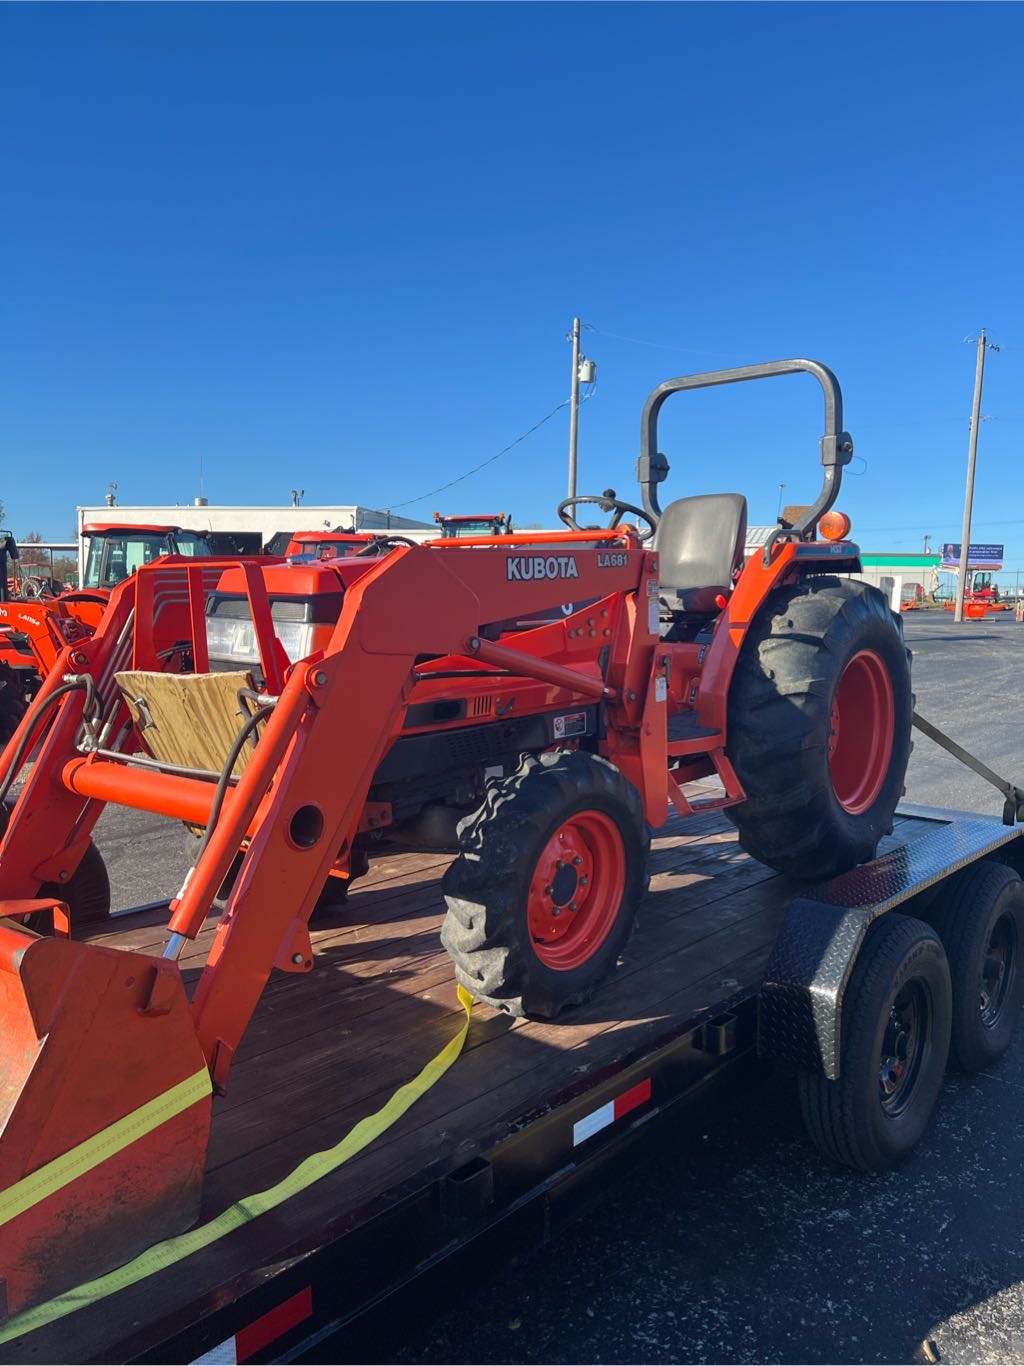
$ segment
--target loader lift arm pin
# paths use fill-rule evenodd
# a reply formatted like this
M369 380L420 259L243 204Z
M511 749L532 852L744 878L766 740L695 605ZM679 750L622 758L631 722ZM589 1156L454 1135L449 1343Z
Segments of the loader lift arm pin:
M1024 821L1024 789L1001 777L939 729L915 711L913 715L913 725L958 760L1000 791L1004 798L1003 824L1011 826L1019 821Z

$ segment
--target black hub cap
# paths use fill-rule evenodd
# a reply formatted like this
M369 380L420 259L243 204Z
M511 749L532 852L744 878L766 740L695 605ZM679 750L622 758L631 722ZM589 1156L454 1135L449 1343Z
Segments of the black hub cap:
M1002 916L994 925L983 963L979 1006L984 1026L991 1029L999 1019L1016 966L1014 926L1009 916Z
M883 1110L890 1116L900 1115L908 1104L919 1077L927 1043L929 1002L923 983L911 980L902 987L892 1002L882 1043L879 1070L880 1097Z

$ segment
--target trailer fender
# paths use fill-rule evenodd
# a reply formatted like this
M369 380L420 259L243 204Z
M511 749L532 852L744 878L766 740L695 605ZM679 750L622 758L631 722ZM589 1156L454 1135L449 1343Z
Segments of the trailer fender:
M935 822L931 832L813 889L813 895L793 900L767 964L758 999L758 1054L824 1074L829 1081L839 1079L841 1018L845 990L870 924L881 915L900 906L919 915L932 895L949 876L979 859L991 855L1009 861L1020 847L1021 827L1009 828L991 819L905 805L898 812Z
M881 913L877 908L846 909L807 899L793 901L768 963L758 1000L758 1054L794 1064L800 1068L823 1073L830 1080L838 1079L840 1067L840 1027L843 997L857 955L871 921Z

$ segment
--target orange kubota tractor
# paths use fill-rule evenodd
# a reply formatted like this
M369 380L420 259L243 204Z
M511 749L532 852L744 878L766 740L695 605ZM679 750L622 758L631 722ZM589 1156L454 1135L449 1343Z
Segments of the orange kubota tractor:
M66 647L0 762L0 799L38 743L38 757L9 813L0 853L0 1194L9 1197L0 1255L9 1313L121 1261L197 1217L210 1118L210 1089L227 1087L233 1057L270 974L314 970L308 920L330 879L349 880L384 843L453 850L443 940L471 993L511 1013L548 1017L588 996L617 961L644 895L649 834L676 811L728 807L747 850L794 877L825 878L870 857L892 821L909 752L912 692L900 625L877 589L835 574L857 568L858 551L831 510L852 451L835 376L815 361L793 360L670 380L653 391L642 414L639 507L606 494L561 505L567 532L439 541L320 564L162 559L117 585L95 635ZM676 391L809 372L825 393L824 482L815 504L744 563L746 501L736 493L658 501L669 466L656 447L659 410ZM156 957L75 941L76 924L97 910L99 875L91 833L106 802L157 812L204 830L191 870L171 908L165 950ZM213 948L190 1001L177 959L221 905ZM607 529L578 528L574 508L594 503L611 515ZM683 784L717 774L722 792L691 803ZM90 1141L110 1132L123 1136L103 1148Z

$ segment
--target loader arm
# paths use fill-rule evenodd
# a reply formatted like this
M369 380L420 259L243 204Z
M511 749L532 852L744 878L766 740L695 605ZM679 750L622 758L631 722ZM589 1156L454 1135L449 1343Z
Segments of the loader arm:
M325 657L300 663L292 671L251 763L245 770L199 864L172 910L170 953L180 951L178 936L194 937L257 810L257 826L218 928L193 1004L197 1033L218 1088L225 1086L230 1062L272 969L306 972L314 965L307 924L315 900L339 854L347 849L358 826L372 779L414 685L414 664L420 655L477 657L576 688L584 695L615 695L615 688L590 675L525 653L480 641L480 624L550 601L551 583L513 578L520 566L514 555L402 547L351 586ZM574 592L606 595L636 589L653 557L635 549L608 571L597 566L597 553L589 546L574 556ZM639 645L647 645L645 657L632 663L647 677L651 670L651 636L625 630L614 643L624 669ZM591 637L569 625L568 630L593 653Z

